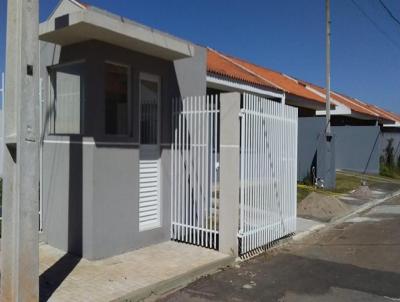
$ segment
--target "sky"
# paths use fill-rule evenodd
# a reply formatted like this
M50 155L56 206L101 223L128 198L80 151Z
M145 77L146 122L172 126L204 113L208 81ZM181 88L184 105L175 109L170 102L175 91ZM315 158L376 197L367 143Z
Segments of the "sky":
M87 0L85 2L201 45L210 47L220 51L319 85L325 86L325 0L317 0L162 0ZM400 24L391 19L378 0L333 0L331 4L332 32L331 65L331 83L332 89L392 111L400 113ZM6 0L0 0L0 73L5 69ZM40 0L40 20L45 20L59 0ZM400 19L400 0L382 0L398 19ZM363 10L364 14L358 9L354 2Z

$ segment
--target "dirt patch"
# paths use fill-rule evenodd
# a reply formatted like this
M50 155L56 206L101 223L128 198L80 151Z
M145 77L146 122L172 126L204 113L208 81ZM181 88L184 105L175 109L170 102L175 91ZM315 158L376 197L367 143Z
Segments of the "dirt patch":
M342 202L334 196L330 196L314 192L311 192L304 200L299 203L298 208L298 215L302 217L307 218L316 219L325 222L329 221L336 217L344 215L350 211L349 206Z
M352 196L359 198L365 199L369 199L374 197L372 192L369 188L368 186L364 186L362 185L351 193Z

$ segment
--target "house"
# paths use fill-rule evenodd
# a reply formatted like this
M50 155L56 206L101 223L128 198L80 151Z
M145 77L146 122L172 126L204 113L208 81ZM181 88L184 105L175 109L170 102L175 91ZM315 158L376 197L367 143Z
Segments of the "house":
M253 250L294 232L296 228L297 109L284 103L304 103L304 115L310 110L323 109L323 99L296 85L290 85L282 91L281 84L271 83L253 72L244 72L252 80L241 84L234 79L225 80L207 69L213 51L74 0L62 0L39 30L40 48L41 108L42 132L40 195L40 223L43 241L57 248L91 260L104 258L172 239L219 250L236 256ZM254 190L266 193L254 200ZM233 64L240 78L244 69ZM285 85L293 80L281 79ZM257 167L253 165L255 158L259 159ZM309 96L309 102L302 101Z
M217 93L235 91L253 93L278 101L281 99L287 104L298 108L299 117L309 116L313 116L317 110L321 110L325 109L325 98L308 90L296 80L283 73L277 72L222 53L208 47L207 52L207 91L210 93Z
M104 258L172 239L218 249L224 230L230 229L231 247L247 252L295 231L296 181L314 172L316 178L323 163L321 144L325 127L324 112L326 104L323 89L289 76L178 38L74 0L62 0L46 21L40 24L41 119L42 123L40 198L40 225L43 240L53 246L91 260ZM336 128L346 126L346 135L337 133L336 146L342 137L348 139L363 132L366 127L353 132L356 126L368 127L365 153L350 155L363 159L352 166L343 167L357 170L371 160L371 140L383 124L394 124L392 114L337 93L332 93L332 123ZM230 182L220 180L216 172L224 153L240 157L228 178L240 173L233 181L242 181L235 188L223 189ZM265 195L256 201L246 190L255 190L271 192L278 189L283 194ZM223 224L219 226L220 215L228 215L232 225ZM229 206L223 203L223 190L232 194ZM230 118L231 125L219 125ZM335 152L348 158L348 152ZM256 160L260 163L257 167L251 166ZM234 204L235 197L241 200Z
M282 73L224 54L212 49L208 48L207 73L207 90L211 93L216 93L230 91L245 91L255 93L279 101L275 95L281 93L283 102L287 104L298 108L299 116L299 142L298 165L298 181L311 177L318 178L318 160L318 150L323 145L321 140L324 136L326 126L325 113L325 89L314 84L303 81ZM387 132L386 137L393 136L398 128L394 127L398 118L395 114L337 92L331 90L331 125L335 140L335 169L340 169L371 173L379 173L380 158L387 140L383 138Z
M62 0L46 21L40 24L42 97L43 139L43 155L41 187L41 214L43 240L54 247L80 255L88 259L99 259L170 239L170 190L171 122L172 98L206 94L206 49L189 42L73 0Z

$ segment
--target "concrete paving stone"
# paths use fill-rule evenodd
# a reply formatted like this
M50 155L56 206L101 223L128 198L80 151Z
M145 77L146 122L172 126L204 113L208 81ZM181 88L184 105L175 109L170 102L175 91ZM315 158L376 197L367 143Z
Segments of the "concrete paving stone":
M191 272L213 263L226 263L231 257L210 249L170 241L102 260L92 261L77 258L71 255L66 255L61 251L44 244L39 247L40 252L41 294L41 301L54 301L61 302L80 301L91 302L111 301L129 294L134 295L135 291L142 290L163 282L187 275L192 279Z

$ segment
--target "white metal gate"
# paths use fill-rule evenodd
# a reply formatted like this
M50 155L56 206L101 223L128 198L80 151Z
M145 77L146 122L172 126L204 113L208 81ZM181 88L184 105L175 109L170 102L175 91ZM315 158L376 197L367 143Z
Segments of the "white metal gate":
M295 231L296 225L296 209L297 151L297 109L289 106L251 95L244 94L241 118L241 165L240 176L241 180L239 237L240 251L243 254L272 242Z
M172 174L171 187L171 239L216 249L218 245L218 177L218 139L219 109L218 98L213 96L201 96L174 100L172 124L173 134L171 176Z

